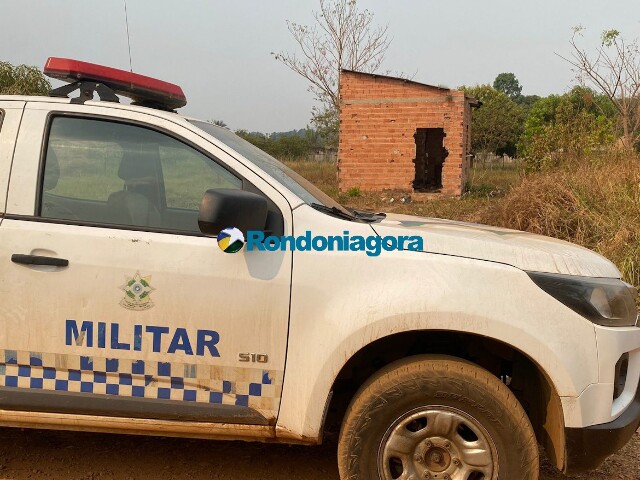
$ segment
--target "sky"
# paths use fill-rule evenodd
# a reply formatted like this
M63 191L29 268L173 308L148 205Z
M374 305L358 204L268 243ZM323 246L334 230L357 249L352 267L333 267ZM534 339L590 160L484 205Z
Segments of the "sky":
M271 52L295 51L296 45L286 28L286 20L310 25L319 0L127 0L133 71L181 85L189 102L179 113L207 120L223 120L233 129L268 132L298 129L308 125L314 100L306 82L273 58ZM588 50L597 47L599 35L604 29L617 28L628 38L640 38L640 2L636 0L484 0L358 0L359 5L373 12L376 22L388 26L392 41L382 69L412 75L415 81L451 87L489 83L501 72L514 72L523 86L523 93L542 95L566 92L575 82L571 68L558 55L568 55L572 26L581 25L587 28L582 41ZM123 0L0 0L0 60L43 67L48 56L67 57L129 70L129 60Z

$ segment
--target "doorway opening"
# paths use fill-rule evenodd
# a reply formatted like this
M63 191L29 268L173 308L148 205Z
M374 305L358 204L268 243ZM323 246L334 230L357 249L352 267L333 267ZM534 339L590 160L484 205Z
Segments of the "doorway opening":
M415 170L415 178L413 184L414 191L419 192L434 192L442 189L442 175L443 165L448 153L444 146L444 139L446 135L443 128L418 128L414 136L416 145Z

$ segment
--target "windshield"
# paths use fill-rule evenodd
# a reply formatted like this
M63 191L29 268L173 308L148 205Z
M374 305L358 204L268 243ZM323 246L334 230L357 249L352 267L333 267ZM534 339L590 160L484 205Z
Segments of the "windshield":
M203 121L188 120L194 125L236 151L249 161L275 179L309 205L320 204L329 207L334 207L350 215L350 212L299 174L279 161L229 130Z

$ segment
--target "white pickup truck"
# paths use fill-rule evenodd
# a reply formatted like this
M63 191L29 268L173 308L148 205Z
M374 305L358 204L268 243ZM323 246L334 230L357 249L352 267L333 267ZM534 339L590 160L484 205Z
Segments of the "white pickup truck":
M622 281L614 264L589 250L557 240L510 230L429 218L364 213L342 207L297 174L226 129L182 117L173 111L187 102L179 87L135 74L70 60L50 58L46 74L72 82L43 97L0 96L0 305L0 425L7 426L308 444L319 444L328 425L339 425L338 462L342 479L537 480L539 443L559 469L570 472L593 468L628 441L640 424L640 339L634 289ZM118 104L118 94L133 98L136 105ZM257 232L267 238L248 247Z

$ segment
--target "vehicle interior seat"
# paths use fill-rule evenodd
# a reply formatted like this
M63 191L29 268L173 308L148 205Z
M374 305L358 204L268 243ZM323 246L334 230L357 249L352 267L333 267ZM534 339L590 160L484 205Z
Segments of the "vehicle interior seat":
M56 199L55 195L47 193L56 188L60 177L60 168L58 159L53 149L49 147L46 154L46 166L43 187L43 193L41 213L44 217L60 219L76 219L76 215L66 207L62 206Z
M107 201L107 209L112 222L116 224L157 227L162 227L162 219L159 208L158 201L160 194L159 175L156 155L151 152L143 152L126 150L119 166L118 175L124 182L123 190L111 194Z

